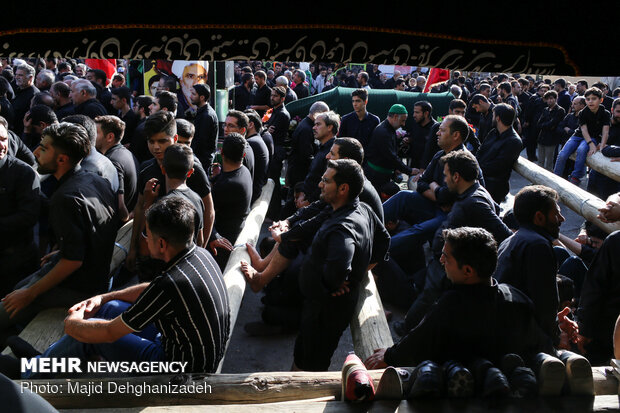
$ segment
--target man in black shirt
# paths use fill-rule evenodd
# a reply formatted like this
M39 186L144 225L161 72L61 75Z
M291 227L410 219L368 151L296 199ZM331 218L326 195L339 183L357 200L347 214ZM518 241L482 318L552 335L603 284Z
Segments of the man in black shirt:
M39 174L52 174L58 181L58 186L50 200L50 223L59 249L43 258L44 265L37 271L16 285L16 290L7 295L0 305L0 332L16 323L25 324L41 310L52 307L69 306L92 295L106 290L109 276L109 267L118 225L115 194L105 180L98 176L81 170L79 164L92 148L86 131L82 126L64 123L46 128L40 145L35 152Z
M89 69L86 75L86 79L91 82L96 86L99 91L97 98L99 102L103 105L108 114L114 114L115 110L111 104L111 100L112 96L108 83L107 75L105 71L100 69Z
M465 362L481 357L497 364L506 353L515 353L529 361L540 351L553 352L552 345L540 330L533 314L531 301L517 289L509 285L499 283L492 277L497 261L497 244L490 233L480 228L465 227L444 230L442 235L445 240L441 256L441 262L452 285L451 289L442 295L423 320L396 344L388 349L379 349L364 362L368 369L383 368L389 366L414 366L425 360L432 360L438 363L454 360Z
M227 115L224 122L224 132L225 136L229 135L232 133L237 133L245 138L249 121L248 117L242 112L234 110L230 110ZM255 162L254 155L252 148L246 140L243 158L243 164L249 171L254 183Z
M557 104L564 109L566 113L570 110L571 98L566 88L566 80L562 78L558 78L553 84L554 88L558 95Z
M409 166L416 168L423 172L432 157L436 151L431 150L432 154L428 158L428 162L424 163L425 153L426 146L431 137L437 136L431 134L433 127L437 122L432 118L432 105L427 101L419 101L414 104L413 116L414 123L410 133L410 138L405 138L409 146L407 154L410 161Z
M87 116L93 119L98 116L108 115L108 113L104 106L96 99L97 92L95 87L87 80L82 79L71 82L71 91L70 96L74 106L75 113Z
M305 258L300 275L299 283L304 299L300 329L295 345L293 370L299 369L311 371L325 371L329 366L332 355L343 332L349 324L358 300L359 285L366 275L370 266L384 259L389 243L389 235L369 206L360 202L358 196L363 187L364 177L361 167L355 160L343 159L329 162L321 181L321 199L330 205L333 211L323 223L314 237L309 255Z
M241 83L229 92L229 105L235 109L242 111L246 109L250 106L252 97L252 90L254 83L254 76L250 73L244 73L241 79Z
M20 138L16 136L14 132L9 129L9 125L7 121L4 117L0 116L0 125L3 125L8 131L9 140L8 143L8 154L24 162L29 165L34 167L36 165L36 161L34 156L30 150Z
M266 124L267 130L272 136L274 144L274 151L270 161L269 170L269 177L274 181L275 185L271 202L269 216L279 218L280 205L282 196L281 191L280 179L283 162L286 158L286 149L284 145L288 139L288 132L290 120L290 115L284 106L286 90L283 86L276 86L271 93L271 104L273 108L273 112Z
M100 356L109 361L172 361L179 362L184 373L215 372L224 354L230 330L229 307L228 296L223 278L212 257L203 249L193 244L194 212L192 205L182 198L172 197L160 200L147 211L147 242L150 256L166 263L165 269L150 283L142 283L122 290L94 296L71 307L65 322L66 335L44 352L43 357L78 357L84 361L96 356ZM22 374L22 378L36 378L38 373L27 371Z
M50 89L50 94L54 100L55 110L56 115L59 121L62 121L64 117L71 115L75 113L74 107L70 97L71 88L64 82L60 81L61 82L55 82Z
M216 217L213 232L209 240L213 250L218 249L215 253L218 264L222 270L228 261L232 247L240 233L250 209L250 204L252 193L252 179L249 172L242 162L246 144L245 138L236 132L224 138L222 149L222 171L213 180L213 199ZM225 247L221 244L227 240Z
M16 283L37 269L38 251L34 241L33 229L38 219L40 208L40 186L39 177L30 166L12 155L9 147L11 138L6 125L0 123L0 275L0 296L4 297L8 292L12 291Z
M15 68L15 83L17 87L15 90L15 96L11 103L14 111L14 132L19 136L21 136L23 129L23 120L26 113L29 110L32 97L40 91L34 84L35 69L31 65L23 64L25 65L20 65Z
M255 81L257 87L252 99L250 108L256 111L262 117L266 111L270 108L270 103L271 89L266 83L266 75L264 71L260 70L254 74Z
M516 116L516 112L514 108L505 103L495 105L493 112L493 124L494 128L485 139L476 156L484 175L485 182L485 186L496 202L500 204L508 193L510 188L509 183L512 168L517 159L523 147L521 139L517 134L513 127L513 123Z
M295 83L295 87L293 89L298 99L302 99L309 96L309 92L308 88L304 83L306 80L306 73L301 70L296 70L293 77L293 82Z
M130 270L134 270L140 247L140 235L144 228L144 197L143 192L148 181L155 177L162 187L159 192L162 195L167 193L165 186L165 178L161 168L166 148L175 143L177 139L176 123L173 113L166 111L160 111L148 116L145 125L145 132L148 137L148 143L149 149L154 158L141 164L138 176L138 198L134 211L132 238L126 264ZM194 162L194 171L187 181L187 185L202 198L205 209L203 213L205 240L212 231L214 219L213 199L211 195L211 188L206 174L196 156Z
M217 147L217 142L219 130L217 115L209 103L210 95L210 87L205 84L195 84L191 91L191 102L198 107L194 121L195 131L194 138L192 141L192 149L206 171L210 170Z
M498 264L495 274L498 281L512 285L520 290L531 299L534 305L536 320L546 334L553 340L554 344L558 345L560 331L558 327L557 318L559 302L556 276L558 267L552 243L558 236L561 223L565 220L557 203L558 195L555 190L539 185L534 185L522 188L515 197L514 204L514 214L520 226L520 230L500 244Z
M352 92L352 101L353 111L343 116L341 120L341 124L338 136L343 137L351 137L357 139L362 145L365 150L367 150L372 133L381 120L375 115L367 111L366 107L368 103L368 93L367 89L357 89Z
M152 157L148 149L147 139L144 130L145 120L150 114L150 107L153 103L155 98L145 95L141 95L134 99L134 105L133 109L138 117L138 122L131 142L129 146L129 149L134 155L140 164Z
M287 77L283 76L280 76L276 78L276 86L280 86L284 88L286 92L284 103L285 105L293 101L296 101L298 98L294 91L289 87L289 81Z
M118 196L118 204L119 218L122 224L129 219L129 212L134 210L138 198L137 183L137 176L139 165L134 155L121 144L125 129L125 123L116 116L107 115L95 118L97 129L96 149L101 153L111 160L118 173L119 188L117 192Z
M536 152L537 146L537 139L540 132L537 125L540 117L543 111L546 107L546 102L542 99L545 93L550 90L550 86L545 83L538 86L537 91L531 97L525 112L522 117L524 122L522 126L526 130L525 134L524 147L525 145L528 160L535 162L538 160Z
M32 152L37 147L41 139L42 132L46 127L58 122L56 115L51 107L39 104L31 107L30 109L26 114L23 120L24 130L21 139Z
M121 143L126 146L131 143L139 120L138 115L131 109L131 92L129 88L124 86L117 88L111 90L111 99L110 103L116 112L118 117L125 123L125 129Z
M246 139L254 154L254 159L255 163L254 168L254 173L252 193L252 203L261 196L263 187L267 182L270 157L269 150L264 140L259 133L262 127L262 123L261 119L256 111L250 109L244 112L248 118L247 137Z

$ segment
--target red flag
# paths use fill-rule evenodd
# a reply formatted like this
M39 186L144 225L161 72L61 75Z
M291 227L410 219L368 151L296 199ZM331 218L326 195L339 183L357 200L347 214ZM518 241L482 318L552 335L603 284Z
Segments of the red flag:
M100 69L104 71L109 83L109 81L116 72L116 59L85 59L85 62L88 67L92 69Z
M427 93L433 85L449 79L450 79L450 74L449 70L436 68L431 68L429 74L424 91L424 93Z

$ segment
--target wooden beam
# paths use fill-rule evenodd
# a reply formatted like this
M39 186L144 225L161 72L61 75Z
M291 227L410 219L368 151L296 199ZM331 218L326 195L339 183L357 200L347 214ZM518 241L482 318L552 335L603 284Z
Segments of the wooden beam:
M25 382L32 388L40 390L39 394L56 408L98 408L181 405L211 405L234 404L267 403L325 397L340 397L341 387L341 371L331 372L269 372L246 374L220 374L166 375L120 378L85 378L18 381L18 386ZM164 391L171 388L170 383L187 386L183 389L197 389L190 393L179 393L180 388L174 393ZM370 374L376 386L384 370L371 370ZM91 393L73 391L80 386L97 390ZM135 392L140 389L151 389L150 393L144 392L140 397ZM154 393L155 389L162 389L162 392Z
M515 171L533 183L547 186L557 191L562 202L574 211L599 227L608 233L618 230L620 230L620 223L605 224L597 218L599 208L601 208L606 204L602 200L577 186L529 161L520 156L513 166Z
M350 324L355 353L363 361L373 353L375 349L391 347L394 343L392 337L379 294L372 273L369 271L360 286L358 301L353 318Z
M129 250L132 232L133 220L131 220L126 223L118 230L113 253L110 265L110 274L114 274L115 270L122 264L127 256Z
M620 162L611 162L611 158L605 156L598 150L594 155L586 157L586 165L595 170L620 183ZM575 153L570 156L570 159L575 160L577 155Z
M228 293L230 312L230 332L226 347L227 349L230 341L242 301L246 286L246 281L240 269L240 260L251 261L245 246L246 243L256 244L266 215L274 187L274 181L269 179L267 183L263 188L261 195L254 203L250 212L245 221L245 225L234 244L236 247L231 253L227 264L223 273ZM218 366L217 373L221 372L225 355Z

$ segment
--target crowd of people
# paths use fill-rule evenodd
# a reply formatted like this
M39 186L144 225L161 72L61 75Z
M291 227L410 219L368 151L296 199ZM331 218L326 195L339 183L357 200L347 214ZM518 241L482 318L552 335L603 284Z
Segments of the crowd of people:
M384 120L366 110L374 88L424 93L427 80L422 74L384 76L375 64L368 72L312 63L307 71L288 63L237 62L226 118L218 119L207 83L196 83L187 90L191 106L181 112L177 84L161 76L152 96L143 94L119 72L108 78L104 71L75 62L52 59L5 62L0 79L0 257L0 334L18 358L42 356L13 334L43 309L61 306L69 308L64 337L44 352L43 356L103 357L109 360L191 360L191 371L214 372L223 356L230 329L228 300L222 273L234 248L247 248L251 260L240 265L252 291L264 291L263 323L246 329L259 335L269 327L298 330L292 368L324 372L355 310L361 282L371 269L383 300L408 313L393 329L403 338L391 349L380 349L365 362L370 367L417 364L425 360L467 362L481 357L498 364L505 353L517 353L527 361L556 359L558 349L580 353L597 365L614 357L614 328L620 309L618 267L613 264L616 233L607 236L589 222L575 241L559 233L563 219L556 192L539 184L520 189L508 214L499 207L509 192L512 166L524 148L529 159L579 185L586 172L585 159L598 150L608 157L620 157L620 99L613 100L606 85L543 80L520 75L468 76L455 71L449 80L430 86L430 92L450 92L449 113L439 115L422 93L415 105L391 104ZM257 246L234 245L252 206L270 177L276 183L269 210L271 236ZM351 87L352 112L336 114L324 101L314 101L293 130L286 104L339 86ZM587 190L608 201L599 218L605 223L620 220L619 184L592 169ZM132 234L125 264L110 284L110 262L118 229L132 219ZM2 356L0 370L11 377L37 377L19 370L18 359ZM416 189L399 189L404 175ZM578 159L570 166L568 156L576 150ZM409 130L404 126L410 114L415 121Z

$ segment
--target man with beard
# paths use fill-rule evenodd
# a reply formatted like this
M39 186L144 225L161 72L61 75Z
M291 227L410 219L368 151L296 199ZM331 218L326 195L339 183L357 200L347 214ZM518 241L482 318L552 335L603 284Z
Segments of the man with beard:
M477 94L472 97L470 103L473 109L480 115L478 127L478 137L480 142L484 142L486 137L493 127L493 109L495 105L482 94Z
M4 297L0 306L0 332L17 323L26 324L40 311L47 308L72 305L92 295L107 290L108 272L118 225L115 194L104 179L92 173L84 172L78 165L93 150L86 129L80 126L63 122L46 128L39 146L34 153L38 163L38 173L51 174L58 180L58 187L50 198L49 220L59 248L43 258L41 268L15 286L15 290Z
M123 135L122 144L127 145L131 143L133 136L139 120L138 115L131 109L131 92L129 88L125 86L119 87L111 90L111 106L117 111L117 115L125 124L125 130Z
M25 65L20 65L15 68L15 82L17 87L15 90L15 96L11 103L13 107L15 120L14 131L18 136L21 136L24 126L22 121L26 113L29 109L31 100L34 95L40 91L34 84L35 69L31 65L23 64Z
M498 282L509 284L517 288L530 298L534 305L535 315L538 323L546 334L551 338L556 346L559 342L559 336L560 332L557 320L559 301L556 277L558 266L552 243L558 237L561 223L565 220L561 213L557 202L558 196L557 191L541 185L533 185L522 188L515 197L514 204L514 214L520 226L519 230L513 235L501 243L498 252L498 264L495 276Z
M412 138L406 138L409 144L408 156L410 160L409 166L423 170L426 168L427 164L423 164L423 160L425 152L425 148L431 134L432 127L437 123L432 116L432 105L427 101L419 101L414 104L413 117L415 121L410 134ZM430 155L429 162L436 151L435 151Z
M256 110L258 114L262 117L266 111L270 108L270 102L271 88L267 85L265 72L259 69L254 75L255 82L257 87L252 97L250 109Z
M210 93L210 87L205 84L197 84L192 87L190 99L192 104L197 106L196 117L194 121L195 131L191 146L196 156L200 161L205 171L208 172L213 162L213 158L217 149L218 129L218 120L217 115L209 103Z

